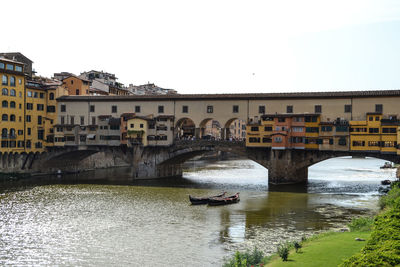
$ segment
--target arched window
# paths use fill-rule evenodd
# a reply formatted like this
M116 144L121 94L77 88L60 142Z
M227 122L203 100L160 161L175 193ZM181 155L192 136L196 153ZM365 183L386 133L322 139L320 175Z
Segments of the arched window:
M13 114L11 114L10 117L10 121L15 121L16 119L15 115Z
M7 137L8 133L8 132L7 128L3 128L2 131L2 135L1 133L2 137Z
M14 128L11 128L9 134L10 136L15 137L16 133Z
M2 107L4 108L8 108L8 103L5 99L3 102L2 100Z
M11 101L10 104L10 108L16 108L16 103L13 101Z
M2 85L8 85L8 77L6 75L2 75Z
M3 114L2 117L2 121L8 121L8 115L7 114Z
M15 86L16 80L14 76L11 76L10 79L10 86Z
M15 89L11 89L10 92L10 96L16 96L16 90Z
M8 89L7 88L3 88L2 91L2 95L8 95Z
M49 100L54 100L54 93L50 93L49 96Z

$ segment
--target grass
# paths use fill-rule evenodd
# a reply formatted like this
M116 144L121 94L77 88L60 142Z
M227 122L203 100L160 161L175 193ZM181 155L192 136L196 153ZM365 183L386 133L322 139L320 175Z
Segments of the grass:
M370 237L370 232L331 232L319 235L304 242L300 252L299 253L295 253L294 249L290 251L288 261L284 262L278 256L274 256L266 266L308 266L322 266L326 267L333 266L338 266L345 259L360 251L365 245L367 241L355 241L355 238L359 238L366 239Z

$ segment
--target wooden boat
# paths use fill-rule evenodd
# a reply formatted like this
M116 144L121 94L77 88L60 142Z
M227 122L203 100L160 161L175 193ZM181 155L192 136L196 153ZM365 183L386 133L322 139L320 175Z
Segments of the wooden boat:
M227 197L218 197L210 198L208 204L209 205L211 206L224 205L236 203L240 201L239 194L239 192L234 195Z
M189 194L189 199L193 206L194 205L208 204L210 198L217 198L224 197L226 193L227 192L224 192L220 194L215 196L205 197L193 197L190 195Z

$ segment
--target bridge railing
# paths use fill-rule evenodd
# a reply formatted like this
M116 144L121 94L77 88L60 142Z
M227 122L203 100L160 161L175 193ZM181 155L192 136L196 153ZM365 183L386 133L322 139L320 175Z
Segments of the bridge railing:
M220 146L233 147L231 146L240 147L245 147L245 141L231 140L233 141L227 140L207 140L201 139L199 140L176 140L174 141L174 145L179 146Z

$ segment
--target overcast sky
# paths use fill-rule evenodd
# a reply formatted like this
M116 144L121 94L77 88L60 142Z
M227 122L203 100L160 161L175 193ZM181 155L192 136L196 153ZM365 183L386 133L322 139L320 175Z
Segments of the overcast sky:
M231 93L384 89L400 89L400 1L341 0L329 1L318 0L234 1L210 0L195 1L157 0L125 1L121 0L69 1L20 0L2 2L1 13L3 24L1 28L0 52L21 52L33 61L37 74L50 77L55 72L68 71L76 74L89 70L102 70L116 74L121 83L138 85L150 82L165 88L173 88L182 93Z

